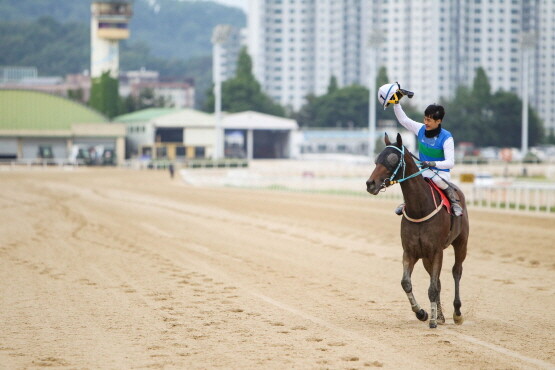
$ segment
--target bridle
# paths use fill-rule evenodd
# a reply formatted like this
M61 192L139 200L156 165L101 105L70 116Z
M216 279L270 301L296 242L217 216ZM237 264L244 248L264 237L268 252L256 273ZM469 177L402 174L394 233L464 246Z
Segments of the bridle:
M392 148L400 152L400 159L395 169L390 177L384 179L384 180L380 186L380 192L381 190L385 191L387 187L395 184L400 183L417 176L426 170L426 168L421 169L415 173L405 177L406 166L406 162L404 157L405 151L405 147L398 148L397 146L391 145L387 145L386 148ZM402 178L398 179L399 180L394 180L398 172L402 167ZM417 159L417 163L421 162L413 155L413 154L409 152L413 157Z
M419 175L423 172L427 170L427 168L422 168L418 171L410 175L405 176L406 166L406 162L404 158L405 150L403 145L401 149L393 145L389 145L385 148L393 148L400 153L400 157L399 162L389 178L384 179L380 187L380 191L385 191L387 187L399 183L403 182ZM431 218L440 211L443 205L441 201L431 213L424 217L419 219L415 219L408 216L404 206L402 211L405 218L411 222L418 223L426 221ZM398 173L401 168L402 170L402 179L394 180ZM418 165L421 163L416 156L409 152L415 159L416 164ZM434 204L436 204L435 197L432 189L432 195L434 198Z

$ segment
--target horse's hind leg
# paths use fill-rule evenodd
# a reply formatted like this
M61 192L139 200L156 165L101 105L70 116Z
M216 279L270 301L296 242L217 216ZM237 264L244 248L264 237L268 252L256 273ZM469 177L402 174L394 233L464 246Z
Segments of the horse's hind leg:
M444 324L445 322L445 318L442 310L441 299L440 295L442 294L440 293L438 294L437 301L437 323L440 324ZM432 274L432 264L430 260L426 258L421 259L426 270L431 277ZM441 291L441 281L439 278L438 281L439 292Z
M464 319L462 314L460 310L461 306L460 293L459 287L460 281L462 274L463 269L462 264L465 259L467 251L467 236L461 236L453 242L453 244L455 255L455 262L452 269L452 272L455 284L454 310L453 318L455 323L459 325L463 323Z
M403 289L407 295L413 311L418 319L422 321L426 321L428 319L428 315L426 311L422 309L416 301L412 292L411 275L415 264L417 260L416 258L410 256L405 252L403 255L403 275L401 283Z

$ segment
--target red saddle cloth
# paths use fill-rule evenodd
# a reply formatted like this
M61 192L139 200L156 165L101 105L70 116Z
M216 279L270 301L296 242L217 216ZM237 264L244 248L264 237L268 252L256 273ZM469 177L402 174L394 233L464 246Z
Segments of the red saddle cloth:
M435 203L437 208L437 203L435 193L433 190L434 188L440 195L441 199L441 203L446 209L449 214L451 214L451 205L449 200L443 191L432 180L426 179L430 187L434 201L434 205Z

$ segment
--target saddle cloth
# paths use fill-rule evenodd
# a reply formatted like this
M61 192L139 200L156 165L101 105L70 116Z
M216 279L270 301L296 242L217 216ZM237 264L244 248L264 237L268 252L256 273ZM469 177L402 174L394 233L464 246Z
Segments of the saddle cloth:
M435 196L433 190L434 189L439 193L441 198L441 202L446 209L449 214L451 214L451 206L450 202L448 198L445 194L442 189L441 189L431 180L427 178L426 179L426 180L431 188L432 195L434 196L434 201L437 205L435 198Z

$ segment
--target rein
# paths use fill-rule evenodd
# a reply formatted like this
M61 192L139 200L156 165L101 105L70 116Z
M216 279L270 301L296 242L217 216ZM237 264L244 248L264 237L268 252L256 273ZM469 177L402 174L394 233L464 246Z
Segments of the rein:
M424 168L415 173L405 177L406 162L404 158L405 150L404 146L400 149L393 145L389 145L385 148L393 148L401 153L400 161L390 178L386 178L380 187L384 189L392 185L403 182L419 175L427 169ZM397 173L402 166L403 178L396 180L392 180L396 177ZM410 153L413 157L415 156L411 153ZM387 181L387 186L386 184Z

